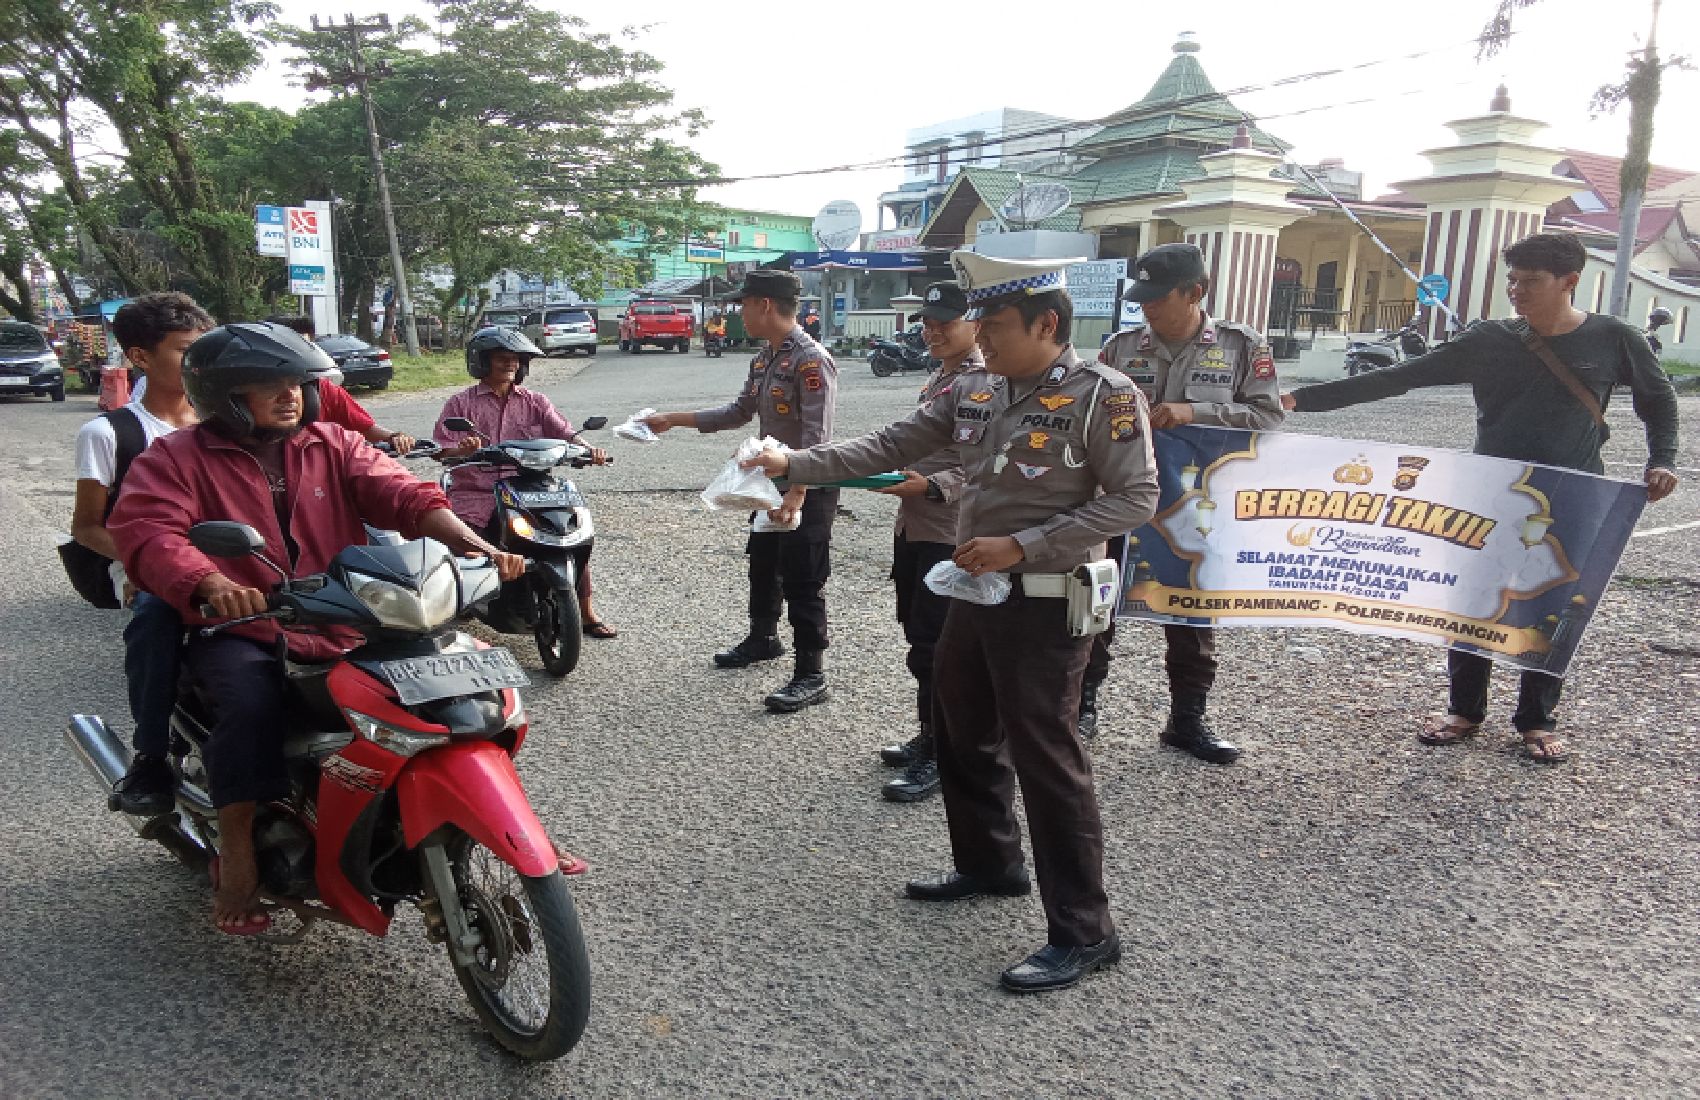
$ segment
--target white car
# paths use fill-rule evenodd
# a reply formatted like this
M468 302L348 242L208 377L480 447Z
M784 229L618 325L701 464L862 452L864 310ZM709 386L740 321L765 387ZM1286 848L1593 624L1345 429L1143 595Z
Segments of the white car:
M596 354L598 345L597 323L592 314L583 307L556 306L533 311L526 316L522 329L523 334L548 356L559 352L581 352L592 357Z

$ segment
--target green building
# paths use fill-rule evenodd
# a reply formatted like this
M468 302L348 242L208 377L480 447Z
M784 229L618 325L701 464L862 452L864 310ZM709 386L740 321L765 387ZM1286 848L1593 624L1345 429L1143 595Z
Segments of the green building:
M812 233L812 216L786 214L767 211L727 209L716 227L700 232L695 243L711 245L724 249L725 264L705 264L687 258L685 244L679 244L666 253L653 257L653 273L644 287L606 288L603 303L622 303L629 300L641 290L665 294L667 285L681 286L700 281L707 274L728 275L727 267L736 273L794 251L810 251L816 248ZM641 253L644 241L640 233L634 233L631 238L618 242L616 248L627 254Z

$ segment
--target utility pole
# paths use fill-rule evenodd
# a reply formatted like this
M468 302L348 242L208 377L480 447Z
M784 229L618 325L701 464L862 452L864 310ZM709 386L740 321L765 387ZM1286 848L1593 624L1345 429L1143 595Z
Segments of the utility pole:
M398 321L409 356L419 356L420 350L410 295L396 228L369 84L372 77L387 75L387 66L381 65L376 72L366 69L361 44L364 35L389 32L390 24L387 15L380 15L374 23L356 23L352 15L345 15L343 25L328 23L321 28L317 16L310 18L313 32L323 35L338 35L346 40L351 60L351 69L314 75L307 80L307 87L312 91L335 84L345 87L351 84L357 88L362 100L371 156L387 233L398 312ZM369 308L369 303L361 303L360 308Z

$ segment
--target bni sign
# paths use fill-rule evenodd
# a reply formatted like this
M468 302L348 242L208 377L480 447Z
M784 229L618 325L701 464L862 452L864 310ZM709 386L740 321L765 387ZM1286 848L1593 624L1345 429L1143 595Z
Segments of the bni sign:
M305 264L325 265L330 251L329 228L319 211L304 207L286 207L287 227L287 257L290 265Z
M292 264L288 264L289 282L289 294L305 296L325 296L329 293L327 268L321 264Z
M260 205L256 207L255 224L257 253L262 256L285 257L288 253L287 235L285 230L286 216L284 207Z

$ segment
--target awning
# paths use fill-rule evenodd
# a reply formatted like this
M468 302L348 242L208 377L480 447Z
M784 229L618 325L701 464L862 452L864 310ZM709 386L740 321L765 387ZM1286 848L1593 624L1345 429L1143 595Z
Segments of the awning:
M926 271L929 266L926 257L913 253L866 252L837 250L815 252L797 252L789 254L791 270L817 270L840 269L871 271Z

